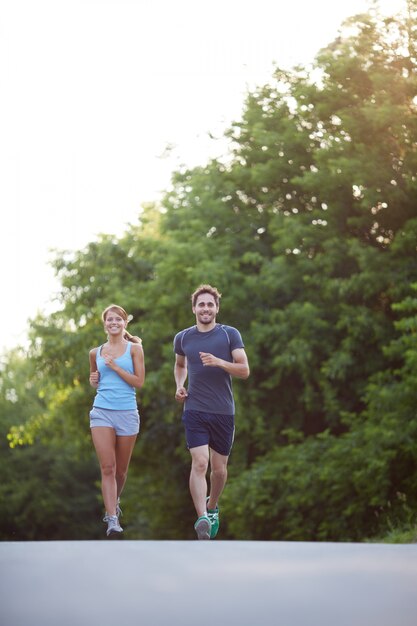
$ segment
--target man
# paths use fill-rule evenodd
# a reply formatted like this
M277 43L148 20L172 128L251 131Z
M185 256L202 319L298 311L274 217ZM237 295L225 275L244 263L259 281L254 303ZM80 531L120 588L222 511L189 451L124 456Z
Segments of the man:
M217 534L219 526L219 510L218 503L227 479L227 465L234 438L234 414L235 410L231 378L236 377L244 379L248 378L250 371L241 336L237 328L216 323L221 294L211 285L203 284L191 296L192 310L196 318L196 324L177 333L174 340L175 363L174 374L177 390L174 398L180 403L185 403L183 416L187 445L191 455L191 468L189 484L191 494L197 515L197 520L194 526L198 539L213 539ZM207 498L207 484L206 475L210 462L210 493ZM188 375L188 391L184 386Z

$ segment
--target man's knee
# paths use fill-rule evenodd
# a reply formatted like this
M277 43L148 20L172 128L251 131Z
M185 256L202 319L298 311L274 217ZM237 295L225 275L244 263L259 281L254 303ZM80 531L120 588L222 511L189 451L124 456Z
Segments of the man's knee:
M201 454L197 454L199 455L193 455L192 458L192 469L198 473L202 473L204 474L207 472L209 459L207 455Z
M224 479L227 475L227 465L222 465L220 466L212 467L211 469L211 473L214 478L219 479Z

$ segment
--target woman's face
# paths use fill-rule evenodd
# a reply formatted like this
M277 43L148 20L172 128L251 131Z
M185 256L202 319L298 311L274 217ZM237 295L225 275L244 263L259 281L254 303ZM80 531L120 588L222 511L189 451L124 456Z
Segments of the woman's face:
M107 334L112 336L117 335L121 333L126 329L127 323L120 314L113 310L109 310L106 315L104 323L104 328Z

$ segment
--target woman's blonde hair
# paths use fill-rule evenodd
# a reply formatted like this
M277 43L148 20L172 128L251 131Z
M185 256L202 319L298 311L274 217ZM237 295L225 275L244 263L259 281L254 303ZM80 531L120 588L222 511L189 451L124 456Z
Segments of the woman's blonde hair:
M128 315L124 309L118 305L114 304L110 304L102 313L102 321L105 322L107 315L111 310L114 311L121 316L124 321L128 322Z

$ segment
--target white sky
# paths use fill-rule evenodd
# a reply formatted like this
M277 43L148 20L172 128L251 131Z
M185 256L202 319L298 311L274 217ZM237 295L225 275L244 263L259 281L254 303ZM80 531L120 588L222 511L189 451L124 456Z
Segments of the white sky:
M0 0L0 125L1 291L0 350L24 343L29 319L39 311L51 311L58 286L49 264L52 249L81 250L100 233L122 234L129 223L136 223L142 202L156 200L169 183L171 174L182 162L190 166L205 163L209 157L222 154L221 142L210 141L208 132L220 137L231 121L239 119L247 89L270 79L274 63L284 67L311 62L319 49L334 39L343 19L369 8L368 0L351 0L347 3L334 0L251 0L213 0L203 3L193 0ZM385 13L394 14L404 8L404 0L380 0L380 7ZM167 158L161 158L168 144L175 146Z

